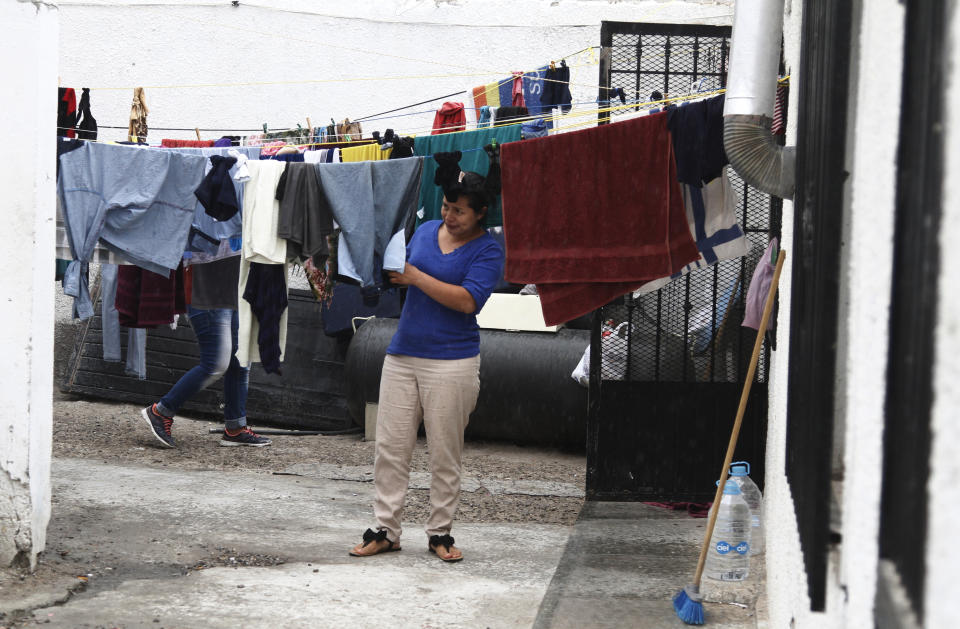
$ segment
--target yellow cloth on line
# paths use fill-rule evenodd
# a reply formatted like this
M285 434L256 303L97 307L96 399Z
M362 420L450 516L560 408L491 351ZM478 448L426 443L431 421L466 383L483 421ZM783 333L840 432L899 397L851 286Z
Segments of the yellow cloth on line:
M382 151L379 144L373 143L354 147L344 148L340 150L341 158L342 162L374 161L388 159L392 151L392 147Z

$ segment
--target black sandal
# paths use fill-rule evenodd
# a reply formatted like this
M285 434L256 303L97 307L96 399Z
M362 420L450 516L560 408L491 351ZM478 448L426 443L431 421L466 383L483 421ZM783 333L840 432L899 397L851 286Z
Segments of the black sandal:
M388 541L389 545L380 549L372 553L358 553L353 550L349 551L349 555L357 557L365 557L374 556L383 553L400 551L399 542L393 542L387 539L387 531L383 529L376 531L368 529L363 534L363 543L361 548L365 548L370 544L376 542Z
M448 554L455 543L454 538L448 534L443 535L434 535L429 538L428 547L429 551L437 555L442 561L452 563L461 561L463 558L462 552L458 557L447 558L437 553L436 548L439 547L444 547Z

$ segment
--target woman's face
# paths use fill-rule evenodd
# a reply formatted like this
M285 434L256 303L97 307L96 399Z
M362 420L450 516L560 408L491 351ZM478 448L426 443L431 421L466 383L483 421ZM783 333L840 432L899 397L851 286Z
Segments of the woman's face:
M454 202L448 201L444 196L442 200L441 216L448 233L454 236L464 236L473 234L480 227L480 223L486 213L486 207L479 212L470 207L467 195L462 195Z

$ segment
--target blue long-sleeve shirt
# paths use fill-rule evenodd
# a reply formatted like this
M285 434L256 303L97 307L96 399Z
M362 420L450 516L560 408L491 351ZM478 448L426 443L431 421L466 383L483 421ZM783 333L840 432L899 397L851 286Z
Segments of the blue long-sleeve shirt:
M504 260L503 250L493 237L486 233L447 254L441 252L437 237L442 221L427 221L416 231L407 247L407 261L440 281L461 286L471 293L477 308L473 313L463 313L442 305L414 286L409 287L397 331L387 349L387 353L435 359L456 359L469 358L479 354L479 329L475 314L480 311L499 280Z

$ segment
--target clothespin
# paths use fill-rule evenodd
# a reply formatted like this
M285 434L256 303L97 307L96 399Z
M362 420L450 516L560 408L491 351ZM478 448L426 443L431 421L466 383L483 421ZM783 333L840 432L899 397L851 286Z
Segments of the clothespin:
M310 117L306 117L308 132L312 137L313 134L313 126Z
M200 133L198 128L195 128L196 137L199 142L201 139Z
M561 62L561 66L565 68L567 65L565 59L562 59Z
M549 66L551 70L555 70L556 69L556 65L554 60L551 60L549 64Z
M262 125L263 131L264 134L268 133L268 127L267 123L263 123Z

